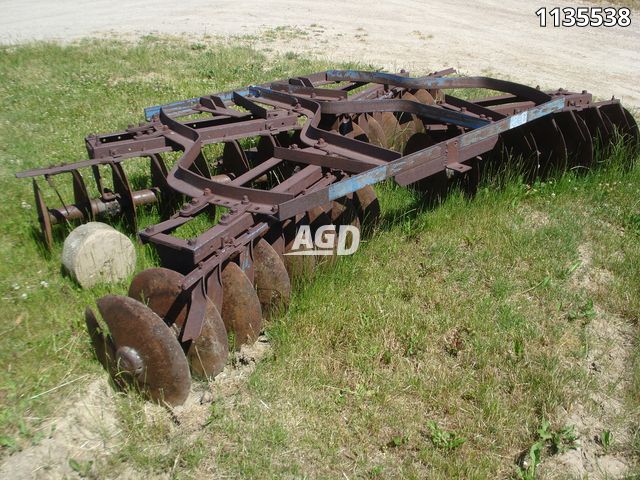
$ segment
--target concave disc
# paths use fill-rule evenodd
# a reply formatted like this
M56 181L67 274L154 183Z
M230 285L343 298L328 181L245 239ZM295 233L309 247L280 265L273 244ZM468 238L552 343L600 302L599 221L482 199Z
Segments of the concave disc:
M200 335L193 341L187 354L188 359L191 366L192 373L197 376L207 378L213 378L219 374L224 368L228 359L229 349L227 332L221 316L212 300L207 299L207 306L204 321Z
M367 136L372 144L385 148L387 146L385 133L380 124L373 116L369 116L367 120L368 129Z
M554 119L561 131L567 148L567 156L569 168L588 165L591 163L592 153L591 139L587 130L586 135L579 123L579 117L576 116L573 111L567 111L563 112L559 112L554 115Z
M358 228L361 226L359 216L351 194L349 195L338 199L331 202L331 209L329 213L331 219L331 223L337 227L341 225L352 225Z
M562 133L553 118L549 117L543 117L534 121L529 124L531 133L534 137L537 149L540 153L540 168L539 173L543 178L556 171L562 171L566 169L567 161L567 148ZM519 130L517 129L512 131L517 134Z
M448 179L445 171L442 171L413 183L411 186L417 190L423 193L422 201L428 204L437 203L445 197L448 190ZM427 133L418 133L410 137L404 149L403 155L408 155L432 146L436 143Z
M352 138L361 141L366 142L370 142L366 134L362 128L356 123L352 121L351 126L352 130L344 135L348 138Z
M309 225L313 236L313 227L309 219L309 211L308 213L297 222L291 221L284 226L283 230L283 234L285 242L285 249L284 262L289 278L293 281L302 281L310 279L313 275L316 264L316 257L309 255L289 255L292 251L296 237L300 229L303 225Z
M382 112L380 119L380 125L384 133L385 137L385 143L388 148L395 149L399 149L400 139L400 135L401 131L399 123L393 113L389 112Z
M239 349L241 345L254 343L262 329L263 324L261 306L256 292L251 282L237 264L229 262L222 272L223 300L222 309L222 317L227 331L234 333L235 348Z
M128 296L148 305L149 308L164 320L167 325L171 325L177 323L183 325L187 314L187 305L182 295L182 289L181 287L184 276L178 272L165 268L151 268L143 271L134 277L128 292Z
M85 321L96 358L105 369L110 373L115 373L115 347L111 338L108 333L103 331L92 309L87 307L85 311Z
M605 121L604 116L597 107L589 107L581 111L576 112L585 122L591 135L594 147L594 152L602 150L606 152L609 146L609 140L611 133L608 128L612 125L608 119Z
M151 399L158 402L165 402L171 405L181 405L186 399L190 391L191 379L187 360L174 334L161 318L145 305L131 297L108 295L97 301L98 308L105 322L108 326L116 348L116 357L121 373L129 374L134 384Z
M640 132L636 121L629 111L623 107L624 114L628 124L629 128L628 132L631 137L633 145L637 147L638 142L640 142Z
M333 202L330 203L322 207L315 207L307 212L310 227L314 238L324 243L324 242L329 243L330 237L332 230L327 230L319 231L320 228L328 225L335 225L336 230L339 227L331 220L336 208L340 208ZM333 244L331 248L334 251L329 255L325 255L313 257L317 265L326 264L332 264L336 261L337 257L335 254L338 246L338 239L335 235L333 239Z
M414 94L415 97L420 103L428 105L432 105L436 103L435 99L434 98L428 91L423 89L418 89Z
M627 147L634 149L638 147L638 127L636 122L632 115L619 103L613 103L611 104L600 106L600 111L609 119L613 127L612 131L615 130ZM609 140L613 142L619 139L613 134Z
M360 220L361 224L362 225L368 228L374 226L379 222L381 213L380 206L376 193L372 186L368 185L359 190L354 193L354 199Z
M408 140L413 134L418 133L424 132L424 125L418 116L412 114L411 116L413 125L412 128L408 128L408 129L404 143L405 145ZM408 92L405 92L402 97L403 100L412 101L417 103L421 103L415 96ZM407 125L405 123L401 123L401 126Z
M33 183L33 188L38 217L42 232L44 241L47 249L51 250L53 246L53 236L51 223L48 209L45 203L41 192L37 183L34 178Z
M140 273L133 280L128 293L130 297L145 303L169 326L176 324L183 325L187 315L188 307L181 285L185 277L178 272L164 268L151 268ZM222 371L228 359L228 342L226 330L219 313L214 304L208 300L204 321L200 335L192 343L187 353L193 373L199 376L213 377Z
M270 244L265 239L260 239L255 246L253 251L254 257L254 283L263 312L264 312L268 319L272 313L278 311L285 309L289 305L291 290L291 283L285 266L280 257Z

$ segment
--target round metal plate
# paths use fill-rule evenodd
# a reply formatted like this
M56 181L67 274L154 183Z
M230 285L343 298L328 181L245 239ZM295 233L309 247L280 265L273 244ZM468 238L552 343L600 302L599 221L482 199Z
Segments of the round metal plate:
M33 183L33 188L38 217L41 228L43 239L47 249L51 250L53 246L53 236L51 222L49 215L49 211L45 203L41 192L37 183L34 178Z
M445 197L448 189L448 179L445 171L443 171L431 176L411 184L412 187L423 193L423 201L428 204L437 203ZM404 155L408 155L429 147L436 143L427 133L418 133L410 137L404 150Z
M423 89L418 89L414 94L414 95L420 103L422 103L428 105L432 105L436 103L435 99L434 98L428 91Z
M168 325L183 325L186 319L188 308L183 296L181 286L184 276L177 272L163 268L152 268L142 272L135 277L129 289L129 296L147 304ZM228 358L228 346L227 333L217 308L212 302L208 300L204 321L200 335L191 345L187 355L194 374L203 377L213 377L222 371Z
M569 168L588 165L591 163L592 151L590 136L583 129L579 123L579 117L576 116L573 111L560 112L555 114L554 118L563 135L567 149L567 159Z
M291 292L291 283L285 266L280 257L270 244L265 239L260 239L255 246L253 250L254 268L254 283L263 312L268 319L273 312L283 311L289 304Z
M109 295L97 300L98 308L112 336L117 356L123 352L127 354L134 352L141 362L141 368L131 376L133 384L151 399L160 403L165 402L171 405L181 405L186 399L190 391L191 379L187 360L174 334L161 318L145 305L131 297Z
M374 226L379 222L381 213L380 206L377 196L373 187L369 185L355 192L354 198L361 224L366 227L370 227Z
M115 358L115 347L111 338L108 334L102 330L92 309L87 307L85 311L85 321L92 345L97 359L105 369L110 373L115 373L115 366L114 362Z
M383 112L381 115L380 125L385 135L385 143L389 149L399 150L401 146L401 141L400 134L401 132L399 123L393 113L389 112Z
M352 225L360 228L361 225L356 206L353 200L353 195L349 193L349 195L331 202L331 209L329 213L331 219L331 223L338 227L341 225Z
M224 368L228 358L229 350L228 339L226 329L221 316L213 302L208 299L206 313L200 336L193 341L187 354L192 372L196 376L206 378L213 378L219 374Z
M316 257L309 255L284 255L283 258L286 269L290 279L299 282L310 279L315 271L316 261ZM292 251L294 241L300 226L305 225L309 225L313 236L314 229L309 212L296 222L292 221L286 224L283 230L283 234L285 242L284 252L288 253Z
M540 154L540 169L539 173L543 178L554 172L566 170L567 161L567 148L562 133L553 118L549 117L543 117L530 123L531 131Z
M633 143L637 145L640 140L640 132L636 121L629 111L623 107L623 111L629 127L628 133L631 137Z
M351 122L351 124L352 130L345 135L348 138L352 138L361 141L365 142L369 142L369 140L367 136L364 131L357 123L353 122Z
M386 148L386 135L380 124L372 115L367 118L367 125L368 127L367 136L372 144L377 145L381 147Z
M234 334L235 348L239 349L241 345L254 343L262 329L263 320L260 302L251 282L237 264L229 262L222 272L223 295L222 316L227 331Z
M167 325L172 325L176 323L183 326L187 313L187 304L182 295L182 290L181 286L184 276L176 271L164 268L151 268L144 271L135 276L131 284L128 292L128 296L148 305L149 308L164 320Z

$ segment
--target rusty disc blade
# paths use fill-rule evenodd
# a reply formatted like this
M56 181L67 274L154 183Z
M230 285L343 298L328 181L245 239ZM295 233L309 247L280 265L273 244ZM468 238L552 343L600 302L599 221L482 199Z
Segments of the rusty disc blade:
M191 366L192 373L196 376L203 378L213 378L219 374L224 368L228 359L229 349L227 332L221 316L213 302L207 299L207 307L201 334L192 343L187 353L187 357Z
M411 117L413 125L412 127L408 128L407 134L405 134L404 142L403 147L411 136L416 133L420 133L424 132L424 125L418 116L412 114ZM412 101L417 103L421 103L416 97L409 92L405 92L402 97L403 100ZM404 125L401 121L401 125Z
M283 311L289 304L291 292L291 283L285 266L280 257L270 244L265 239L260 239L255 246L253 251L254 257L254 283L263 312L268 319L273 312Z
M428 105L434 105L436 102L434 98L427 90L423 89L418 89L414 94L415 97L420 103Z
M97 359L105 369L111 374L115 373L115 347L111 338L100 326L94 312L91 308L87 307L85 311L85 321L95 355Z
M530 130L535 140L537 148L540 152L540 175L544 177L556 171L562 171L566 169L567 157L567 150L563 135L553 118L547 117L543 117L530 123Z
M318 231L321 227L334 224L332 220L332 216L335 212L335 209L341 207L335 205L335 202L331 202L323 207L316 207L308 211L308 219L314 239L317 239L323 242L329 243L330 239L328 236L330 232L323 233ZM335 261L337 257L335 254L338 244L338 239L334 236L332 249L334 250L333 254L312 257L317 265L336 262Z
M357 119L357 124L365 134L368 138L369 134L369 129L367 115L365 114L360 114ZM370 138L369 141L371 141Z
M539 175L541 167L541 155L538 149L535 138L531 133L527 125L503 133L500 137L502 141L503 148L501 164L512 170L520 169L522 174L530 181L534 179Z
M600 109L605 116L609 119L615 132L610 141L620 140L630 147L632 152L637 148L639 136L637 123L631 114L619 103L614 103L601 106ZM618 139L616 135L621 138Z
M629 128L628 132L632 140L632 146L637 147L640 140L640 131L637 122L631 114L627 109L623 107L624 114L628 124Z
M351 122L351 131L345 134L346 137L354 139L365 142L370 142L366 134L362 128L355 122Z
M44 242L48 250L51 250L53 246L53 235L49 211L45 204L44 199L37 183L34 178L33 183L33 188L36 208Z
M349 195L331 202L331 209L329 213L332 225L352 225L361 228L360 220L358 216L358 211L350 193Z
M133 279L128 295L133 298L147 304L168 326L172 326L174 333L178 333L179 328L183 325L186 319L188 310L188 301L182 291L181 284L185 276L175 271L164 268L152 268L142 272ZM226 330L219 313L214 304L208 300L201 334L191 345L187 354L193 373L201 377L213 377L222 371L228 358L228 342Z
M97 300L98 308L106 324L107 324L115 346L118 372L130 378L133 384L151 399L158 402L164 402L170 405L181 405L186 399L190 391L191 379L187 360L174 334L161 318L145 305L131 297L109 295Z
M579 166L585 167L589 167L593 164L594 148L593 139L591 135L588 127L586 123L583 118L579 115L575 114L575 119L578 126L581 131L582 138L584 143L582 156L581 154L582 160Z
M367 125L368 127L367 136L372 144L385 148L387 147L386 139L386 135L380 124L372 115L367 118Z
M374 226L379 222L381 213L380 206L377 196L373 187L369 185L358 190L354 193L354 199L361 224L366 228L370 228Z
M411 186L423 194L422 201L428 205L437 203L445 197L448 190L448 180L445 170L411 184ZM410 137L404 150L404 155L408 155L429 147L436 143L428 133L418 133Z
M384 133L385 137L385 143L388 148L395 149L399 149L400 145L400 126L398 121L394 114L390 112L383 112L381 115L380 125Z
M597 107L590 107L576 113L584 120L590 133L594 147L594 152L607 151L609 146L608 139L610 138L611 134L610 130L611 122L605 118Z
M429 134L425 133L416 133L410 137L404 149L403 154L405 156L423 149L427 148L436 144L437 142L432 139Z
M234 337L235 348L239 349L241 345L254 343L261 331L263 322L260 302L251 282L237 264L229 262L222 272L223 295L222 316L227 332L233 333Z
M401 99L409 101L419 102L417 98L412 94L408 91L403 92Z
M578 166L586 166L590 165L592 158L592 152L591 139L588 133L580 124L580 120L573 111L555 113L554 119L561 131L567 148L567 157L569 169Z
M164 320L167 325L172 325L175 323L179 325L183 325L187 315L187 303L182 292L181 286L184 276L176 271L165 268L150 268L142 272L135 276L131 284L128 292L128 296L148 305L150 309Z
M285 254L283 258L286 269L290 279L294 282L301 282L311 278L315 270L316 262L316 257L309 255L290 255L294 246L295 238L301 226L308 225L311 229L311 234L313 234L313 226L310 220L310 211L296 222L292 221L286 224L283 230L283 234L285 241Z

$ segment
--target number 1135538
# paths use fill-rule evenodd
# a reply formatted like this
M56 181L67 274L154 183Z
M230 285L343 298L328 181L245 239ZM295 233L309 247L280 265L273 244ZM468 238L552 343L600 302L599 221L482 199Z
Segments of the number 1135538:
M619 8L609 7L557 7L549 9L542 7L535 12L540 21L540 27L548 27L546 26L561 27L628 27L631 23L631 9L624 7Z

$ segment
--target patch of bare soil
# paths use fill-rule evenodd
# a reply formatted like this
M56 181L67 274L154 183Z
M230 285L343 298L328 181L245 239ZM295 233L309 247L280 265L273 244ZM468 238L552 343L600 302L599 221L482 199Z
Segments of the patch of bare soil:
M0 467L0 478L25 479L38 479L61 478L75 474L68 461L75 460L81 465L99 456L106 455L115 444L120 432L113 408L113 399L114 393L105 376L90 383L84 392L80 394L61 409L64 413L59 417L46 422L41 428L49 435L40 443L8 457Z
M120 394L113 390L105 375L91 382L82 393L78 394L59 409L61 415L44 423L41 428L47 433L46 438L35 445L9 456L0 466L0 478L17 480L61 478L79 478L79 471L90 471L92 462L105 458L116 451L122 441L122 434L116 413L115 396ZM220 375L208 382L194 381L191 388L191 393L184 405L168 410L163 407L149 403L145 409L149 417L159 418L176 424L186 433L199 431L204 425L210 412L210 406L216 397L231 398L241 390L258 362L268 353L270 346L266 338L262 335L254 345L244 347L233 355L232 360ZM139 478L139 474L132 470L125 470L118 478L132 479ZM156 478L170 478L167 474Z
M630 382L630 363L634 339L634 327L625 320L596 307L594 317L586 328L588 351L578 367L586 372L590 386L590 395L581 398L566 410L559 413L560 423L574 427L579 440L577 448L544 460L539 469L540 477L549 479L570 478L608 479L623 478L635 462L625 454L625 447L632 439L627 410L624 403L626 391ZM578 247L582 265L577 272L576 285L590 292L606 287L612 276L609 271L592 267L592 249L586 244ZM606 431L611 441L607 444Z

